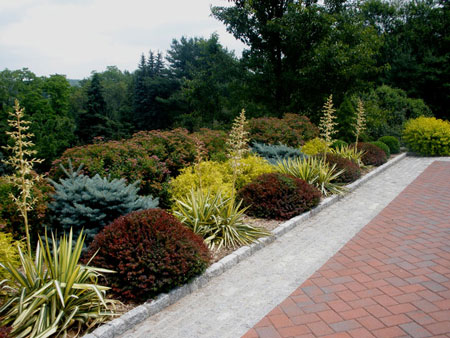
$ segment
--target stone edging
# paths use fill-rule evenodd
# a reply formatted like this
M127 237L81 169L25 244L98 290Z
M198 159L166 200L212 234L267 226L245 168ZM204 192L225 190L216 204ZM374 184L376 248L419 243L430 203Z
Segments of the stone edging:
M242 247L213 264L201 275L197 277L189 283L175 289L166 294L162 294L153 300L136 307L118 318L106 323L95 330L91 333L84 336L84 338L111 338L118 337L144 320L176 302L185 296L201 288L205 285L213 278L218 276L240 262L274 241L306 220L310 218L325 208L332 205L345 196L345 195L334 195L323 200L318 206L311 210L287 221L280 225L272 231L272 236L263 238L251 245ZM404 153L397 156L383 165L375 169L356 181L346 186L349 192L351 192L364 183L373 178L393 165L405 158L408 154Z

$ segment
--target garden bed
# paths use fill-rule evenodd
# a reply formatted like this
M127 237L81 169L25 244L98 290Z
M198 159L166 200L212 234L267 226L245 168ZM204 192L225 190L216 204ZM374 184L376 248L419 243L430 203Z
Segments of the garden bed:
M161 294L156 298L134 308L124 314L120 317L104 324L91 333L83 337L88 338L96 338L117 337L137 324L167 307L187 295L201 288L205 285L213 278L218 276L238 263L272 242L304 221L316 214L323 209L335 203L346 194L341 195L335 195L322 199L319 205L311 210L287 221L266 220L247 217L248 223L263 227L272 232L271 236L262 238L261 240L249 246L244 246L235 250L223 249L213 253L213 257L212 264L202 275L195 278L190 283L175 289L167 294ZM362 177L356 181L346 186L349 192L353 191L360 185L374 177L399 161L405 157L406 153L392 155L387 163L379 167L374 167L369 170L364 172ZM129 309L129 304L124 307L124 310Z

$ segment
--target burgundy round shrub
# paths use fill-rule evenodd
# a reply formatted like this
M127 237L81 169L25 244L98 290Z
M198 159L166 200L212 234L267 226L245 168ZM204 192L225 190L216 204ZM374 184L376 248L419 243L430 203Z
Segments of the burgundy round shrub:
M12 329L12 327L0 327L0 338L8 338L10 337L10 333Z
M362 160L364 164L365 165L370 165L379 166L385 163L386 163L387 159L386 153L380 148L373 144L361 142L357 144L357 149L361 151L362 150L366 153L362 156Z
M288 175L277 173L268 173L260 176L250 183L242 188L238 193L238 198L243 200L243 205L250 207L245 214L268 219L275 219L284 220L294 217L315 206L319 203L321 195L319 191L313 186L300 179Z
M130 213L125 216L120 217L106 227L97 235L89 248L87 257L91 257L99 249L98 253L94 258L91 265L116 271L116 273L106 275L106 283L112 288L112 292L120 299L134 301L144 301L162 292L166 292L185 283L205 270L209 262L209 252L202 239L180 223L175 217L160 209L149 209Z
M342 157L336 154L328 153L326 155L326 162L332 165L336 164L336 171L345 170L336 180L337 183L350 183L355 181L361 177L361 172L360 168L357 164L350 160Z

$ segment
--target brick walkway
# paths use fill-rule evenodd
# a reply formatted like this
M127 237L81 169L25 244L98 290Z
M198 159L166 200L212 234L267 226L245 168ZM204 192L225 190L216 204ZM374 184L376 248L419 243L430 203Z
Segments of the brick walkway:
M320 336L345 337L450 337L450 162L434 162L396 198L335 255L285 300L245 334L244 338L261 337L316 337Z

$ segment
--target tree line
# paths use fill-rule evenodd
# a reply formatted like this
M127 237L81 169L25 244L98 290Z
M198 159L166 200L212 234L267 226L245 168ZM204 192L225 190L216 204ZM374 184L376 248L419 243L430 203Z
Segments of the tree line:
M216 33L207 38L189 37L174 39L167 53L151 51L140 58L137 69L133 72L123 71L114 66L108 66L104 72L95 72L72 87L64 75L38 77L29 70L3 70L0 74L0 143L5 144L6 116L17 97L32 120L32 128L39 157L47 159L42 165L42 171L68 147L94 142L98 139L122 139L139 130L164 129L181 126L193 131L203 127L226 129L241 109L245 107L248 117L273 116L280 117L287 112L305 115L317 123L319 119L320 109L328 95L332 93L342 124L351 119L355 108L355 97L382 96L395 107L398 100L417 99L408 103L412 110L428 106L437 117L447 117L450 98L449 88L450 84L450 3L443 0L388 1L378 0L358 1L326 0L321 4L314 0L231 0L231 7L212 7L212 15L226 26L227 30L246 45L241 58L221 45ZM381 104L375 109L384 110Z

